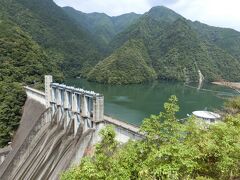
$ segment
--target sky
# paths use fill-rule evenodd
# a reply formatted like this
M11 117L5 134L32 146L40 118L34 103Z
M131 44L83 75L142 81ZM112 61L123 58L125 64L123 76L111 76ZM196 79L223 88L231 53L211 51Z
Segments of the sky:
M86 13L95 12L100 12L105 13L111 16L115 16L131 12L142 14L148 11L152 7L162 5L167 7L171 9L180 14L186 18L194 21L196 20L213 26L224 27L232 28L236 30L240 31L240 0L54 0L57 5L62 6L70 6L76 9Z

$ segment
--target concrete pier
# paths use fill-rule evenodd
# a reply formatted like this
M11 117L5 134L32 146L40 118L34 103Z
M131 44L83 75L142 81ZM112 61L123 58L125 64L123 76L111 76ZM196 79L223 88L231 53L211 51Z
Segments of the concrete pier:
M51 76L45 76L45 86L46 104L46 108L51 107L54 114L58 110L59 117L58 122L63 115L67 116L66 117L65 128L71 122L69 121L74 121L74 134L78 133L77 132L77 127L83 121L85 129L95 127L97 122L103 121L104 113L104 99L103 95L94 92L72 87L71 86L67 86L63 84L53 83Z

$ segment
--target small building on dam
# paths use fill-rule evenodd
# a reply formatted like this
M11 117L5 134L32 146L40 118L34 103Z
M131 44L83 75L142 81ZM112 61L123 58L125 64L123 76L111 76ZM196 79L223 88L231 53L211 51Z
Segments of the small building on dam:
M134 126L113 118L104 115L104 96L95 92L67 86L63 84L54 83L51 75L45 76L45 93L29 87L25 87L27 97L20 125L11 144L7 147L0 149L0 180L48 180L59 179L60 173L75 164L80 163L82 157L93 152L95 144L100 141L99 132L104 126L109 124L114 126L116 133L116 138L119 142L124 143L131 139L138 139L142 138L138 128Z

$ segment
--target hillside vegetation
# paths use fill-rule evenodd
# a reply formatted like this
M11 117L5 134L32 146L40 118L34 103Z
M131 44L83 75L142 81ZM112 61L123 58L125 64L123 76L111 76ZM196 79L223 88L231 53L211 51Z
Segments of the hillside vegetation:
M151 62L144 44L140 41L131 40L127 42L120 48L115 51L112 55L101 61L92 69L88 75L88 79L103 83L114 84L121 84L140 83L145 81L149 81L155 79L156 75L154 70L151 66Z
M194 29L196 31L200 34L200 37L205 39L219 47L225 50L230 54L235 57L235 58L240 59L240 50L239 52L240 46L240 36L238 31L228 28L222 28L210 26L196 21L197 22L191 23L191 25Z
M80 11L78 11L70 7L63 7L64 11L73 19L83 27L87 29L91 34L95 40L99 47L101 49L106 52L108 43L119 33L123 31L128 27L136 22L141 15L140 15L133 13L123 14L125 15L111 17L103 13L84 13Z
M224 29L220 28L222 33L218 32L215 33L219 40L212 42L209 31L215 31L217 28L204 25L201 26L201 30L197 30L197 24L192 22L177 14L171 10L164 7L155 7L146 13L134 24L116 36L113 39L109 46L109 47L114 55L117 49L125 46L125 42L132 40L143 42L147 50L148 56L151 62L152 67L155 71L159 79L175 80L179 81L192 82L198 81L199 77L199 71L202 73L206 81L220 80L224 79L232 81L239 81L240 77L238 73L240 70L240 58L238 57L236 49L239 49L238 39L229 39L228 36L232 33L240 39L240 33L233 30ZM231 46L227 46L228 43L234 41L234 42ZM112 68L108 71L117 71L117 69ZM128 69L125 69L125 74L129 74ZM100 66L104 68L104 60ZM223 39L227 39L227 42L224 43ZM135 81L135 83L139 83L141 81ZM220 41L220 34L222 34L221 39ZM98 78L96 73L95 79ZM92 75L90 79L94 79ZM120 51L124 54L126 52Z
M45 74L52 74L55 80L59 81L63 80L63 71L65 76L73 76L85 74L91 67L97 63L101 56L87 31L70 18L66 13L51 0L1 0L0 7L0 146L6 145L11 139L18 126L26 96L23 87L25 85L30 85L42 89Z
M13 135L19 124L21 116L22 108L24 104L26 96L23 87L25 85L30 85L34 86L38 88L42 88L43 79L45 74L53 74L57 81L63 80L63 76L59 68L55 62L51 61L51 59L43 49L35 42L31 38L28 34L22 31L22 29L12 22L0 16L0 147L6 145L11 139Z
M58 7L52 0L2 0L0 6L1 14L16 24L44 49L53 62L56 62L63 72L65 76L73 77L78 76L84 77L98 82L124 84L129 83L141 83L153 78L146 74L140 75L145 78L140 78L139 73L133 74L133 68L127 68L123 69L114 67L109 68L109 59L116 58L116 53L121 57L127 56L130 64L139 67L135 55L129 56L129 52L124 52L125 47L128 41L134 41L143 43L145 57L144 61L150 61L144 67L144 72L148 69L154 70L158 79L162 79L183 81L187 82L198 81L199 71L202 73L206 81L225 79L232 81L239 81L240 77L238 73L240 69L240 33L230 29L213 27L197 22L193 22L186 19L168 8L162 7L154 7L148 12L142 15L132 13L126 14L120 16L112 17L102 13L84 13L68 7L62 8ZM109 78L103 78L103 73L94 73L98 68L108 69ZM134 43L132 43L133 47L128 46L131 52L139 49L134 47ZM111 79L116 79L116 74L119 74L118 80L108 80ZM139 64L143 65L141 60Z
M18 124L25 97L22 86L28 84L41 88L44 74L53 74L58 82L64 77L74 77L79 76L102 83L119 84L140 83L157 79L175 80L189 82L198 80L199 70L207 81L224 79L232 81L240 81L240 33L230 29L212 27L198 22L192 22L165 7L155 7L143 15L131 13L115 17L111 17L101 13L82 13L70 8L60 8L51 0L1 0L0 7L0 78L2 90L0 96L0 124L2 132L0 145L4 145L11 137Z
M1 0L0 9L0 13L15 23L31 36L34 41L35 41L46 50L46 52L52 56L53 60L59 61L58 62L66 76L78 76L89 70L92 65L96 64L101 57L93 41L90 36L84 28L79 25L74 21L59 7L51 0Z
M234 115L227 115L222 121L217 124L207 124L202 120L191 117L183 122L176 119L176 114L179 110L176 97L172 96L164 105L165 110L158 115L154 115L144 120L140 130L146 137L140 140L130 141L124 144L119 144L115 139L116 134L113 127L107 127L101 130L102 141L96 145L94 156L88 156L82 159L80 164L71 168L62 175L61 180L96 179L105 179L109 180L113 179L150 180L154 179L171 180L186 180L190 179L201 180L219 180L240 179L240 148L239 144L240 134L240 114Z

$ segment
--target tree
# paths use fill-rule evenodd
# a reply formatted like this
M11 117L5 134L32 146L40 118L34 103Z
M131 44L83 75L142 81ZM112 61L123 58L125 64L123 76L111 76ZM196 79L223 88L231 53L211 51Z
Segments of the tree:
M226 101L224 105L224 109L227 113L234 114L240 113L240 97L235 97L233 98L232 98Z
M207 179L235 179L240 178L240 114L233 116L229 115L225 117L224 121L214 125L206 124L203 120L192 117L183 122L177 120L175 115L179 108L177 104L177 97L171 96L168 102L164 104L164 111L157 115L153 115L149 118L145 119L141 127L141 132L146 136L142 140L132 141L122 145L117 145L113 135L114 133L109 127L101 133L104 137L100 144L96 145L96 151L94 157L84 157L80 165L73 168L64 173L62 177L63 180L72 179L148 179L161 179L165 180L191 179L196 179L200 180Z
M95 153L93 157L87 157L83 159L80 165L73 168L68 171L64 174L62 176L62 180L70 180L68 179L76 180L80 179L85 180L91 179L95 180L100 179L107 179L110 175L107 173L111 172L112 167L112 160L111 158L116 149L117 145L117 143L114 138L116 137L115 132L112 126L107 126L107 127L101 130L100 133L102 139L100 143L96 145L96 149Z

